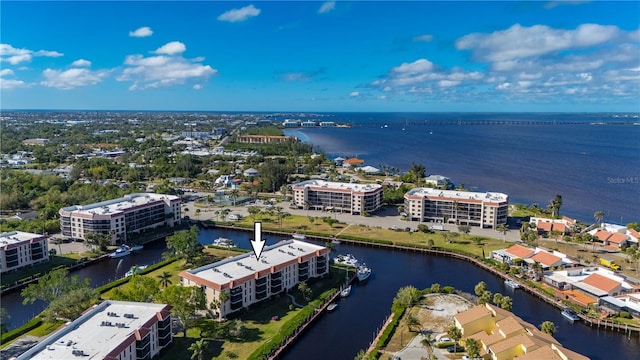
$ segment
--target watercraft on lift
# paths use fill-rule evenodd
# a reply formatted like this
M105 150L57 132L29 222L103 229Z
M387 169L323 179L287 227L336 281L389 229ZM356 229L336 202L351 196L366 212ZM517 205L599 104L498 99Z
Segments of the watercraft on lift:
M230 239L222 237L219 237L213 241L213 245L216 246L230 248L235 248L236 246L234 242Z
M520 288L520 284L512 280L508 279L507 278L504 282L505 285L513 289L517 289Z
M347 254L345 255L338 255L334 260L335 263L353 267L357 267L358 263L358 260L351 254Z
M295 233L291 236L295 239L298 240L306 240L306 236L302 234Z
M341 290L340 295L343 298L345 298L349 296L351 291L351 285L349 285L347 286Z
M133 275L137 273L142 270L146 269L149 266L147 265L141 265L143 266L134 265L125 273L125 277L128 277Z
M130 247L130 251L139 251L143 250L144 246L145 245L139 244L135 245L134 245Z
M566 318L572 322L575 321L580 320L580 318L577 313L574 310L567 308L563 310L561 314Z
M370 276L372 272L372 271L367 265L363 263L362 265L358 266L357 271L357 277L360 282L366 281Z
M336 310L334 309L338 306L337 303L332 303L328 305L327 310L327 311L332 312L330 311Z
M131 254L131 248L125 245L121 245L117 250L109 255L112 258L119 258L127 256Z

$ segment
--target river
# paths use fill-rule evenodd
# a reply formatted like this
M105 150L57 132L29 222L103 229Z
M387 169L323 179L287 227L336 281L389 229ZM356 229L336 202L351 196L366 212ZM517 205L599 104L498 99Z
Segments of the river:
M637 334L630 339L620 333L591 328L580 323L572 324L564 319L556 308L521 290L515 290L505 287L501 279L464 261L449 258L342 244L336 246L338 253L350 253L368 264L373 270L371 278L364 284L356 284L348 298L340 300L335 312L323 315L284 355L282 359L352 359L359 350L367 347L390 311L391 303L399 287L410 285L420 289L428 287L433 283L452 286L463 291L472 292L477 282L484 281L490 291L513 297L513 313L536 326L547 320L554 322L558 328L555 338L568 348L594 359L636 359L640 346L640 340ZM146 245L142 252L120 259L109 260L73 272L82 278L89 277L93 286L99 286L122 276L133 265L151 264L160 260L162 254L166 249L162 241ZM11 314L12 328L21 325L45 308L43 303L22 306L19 291L2 296L2 304ZM202 244L209 244L219 237L227 237L243 248L250 248L249 242L250 232L218 229L201 229L199 239ZM267 245L278 241L279 237L266 235Z

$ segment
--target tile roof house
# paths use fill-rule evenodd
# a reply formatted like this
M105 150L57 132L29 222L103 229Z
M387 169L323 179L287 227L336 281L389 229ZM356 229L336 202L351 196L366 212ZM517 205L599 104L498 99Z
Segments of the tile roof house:
M360 166L364 164L364 160L356 158L350 158L343 161L343 166L350 166L355 167Z
M615 296L619 294L622 289L622 283L604 276L596 273L590 275L581 282L583 284L585 284L602 291L603 292L610 296ZM574 285L576 287L579 283Z
M516 244L510 247L505 250L505 253L513 259L519 258L520 259L524 259L528 258L534 254L536 254L534 250L530 248Z
M562 263L562 258L552 254L545 251L540 251L526 260L529 263L539 262L543 269L554 268L552 267L562 266L563 262Z
M489 304L475 306L468 310L461 312L454 316L455 326L461 329L463 339L472 338L480 342L481 346L481 354L485 359L489 356L492 360L531 359L542 359L583 360L588 358L565 348L551 336L543 333L534 326L509 312Z

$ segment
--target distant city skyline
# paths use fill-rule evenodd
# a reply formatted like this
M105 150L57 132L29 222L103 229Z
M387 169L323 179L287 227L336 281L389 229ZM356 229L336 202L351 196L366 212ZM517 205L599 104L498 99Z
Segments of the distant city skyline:
M172 2L166 1L116 2L70 1L62 2L2 1L0 53L0 109L200 111L391 112L640 112L640 3L635 1L607 2L573 1L490 2L382 1L294 1Z

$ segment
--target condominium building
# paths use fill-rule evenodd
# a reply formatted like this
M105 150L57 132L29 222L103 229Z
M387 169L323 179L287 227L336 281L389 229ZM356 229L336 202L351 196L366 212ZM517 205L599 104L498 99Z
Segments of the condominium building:
M86 236L91 233L111 234L111 244L115 245L119 242L126 242L132 233L138 233L146 229L150 229L162 226L173 226L181 222L180 197L170 195L147 193L129 194L121 198L87 205L76 205L60 209L61 229L64 236L76 239L86 240Z
M145 303L108 300L87 310L83 315L39 342L36 346L19 356L16 360L65 359L78 359L135 360L150 359L159 355L160 351L169 346L172 342L171 306L165 304Z
M383 192L382 186L377 184L363 184L332 182L321 180L310 180L292 185L293 201L298 208L338 211L353 214L371 213L377 210L382 206Z
M13 231L0 234L0 273L18 269L28 266L47 261L49 260L49 254L47 240L46 236L37 234L18 231Z
M501 224L506 224L508 212L508 196L502 193L488 192L484 193L478 192L470 192L451 190L443 190L428 188L415 188L404 194L404 211L407 215L408 220L415 221L429 221L494 228Z
M225 316L257 302L267 299L271 296L292 288L306 280L327 275L329 271L329 248L297 240L285 240L273 245L265 247L258 262L253 253L247 253L194 269L180 272L181 286L199 286L205 293L208 305L215 301L221 302L218 310L221 316ZM226 293L227 297L224 301L220 301L220 293Z

